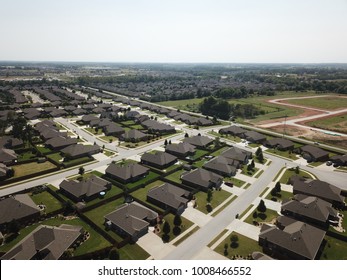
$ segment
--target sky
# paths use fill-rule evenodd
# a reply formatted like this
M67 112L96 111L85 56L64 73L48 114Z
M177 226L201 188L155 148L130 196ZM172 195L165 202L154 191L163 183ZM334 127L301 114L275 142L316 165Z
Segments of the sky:
M224 63L347 63L347 0L215 0L58 0L0 0L0 61L56 61L97 62L123 62Z

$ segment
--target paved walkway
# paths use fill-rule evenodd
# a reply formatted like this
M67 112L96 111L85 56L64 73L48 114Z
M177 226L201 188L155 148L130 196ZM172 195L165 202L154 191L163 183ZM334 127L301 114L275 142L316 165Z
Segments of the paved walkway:
M207 224L212 218L212 217L207 215L196 209L192 207L189 207L185 209L185 210L182 214L183 217L186 218L196 224L200 227L201 227Z
M236 195L239 196L246 191L245 190L245 189L240 188L235 186L232 187L225 185L223 182L222 189L228 192Z

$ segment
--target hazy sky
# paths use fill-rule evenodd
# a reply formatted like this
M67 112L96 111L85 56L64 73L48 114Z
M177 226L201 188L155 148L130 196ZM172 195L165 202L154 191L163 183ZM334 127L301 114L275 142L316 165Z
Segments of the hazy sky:
M179 0L0 0L0 60L57 61L147 62L245 62L325 63L334 62L347 63L347 0Z

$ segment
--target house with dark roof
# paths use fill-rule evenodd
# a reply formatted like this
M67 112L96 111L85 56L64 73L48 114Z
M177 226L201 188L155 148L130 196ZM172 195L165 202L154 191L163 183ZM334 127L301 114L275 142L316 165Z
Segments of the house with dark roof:
M120 126L115 123L112 123L108 125L104 127L103 126L103 131L106 136L114 136L118 137L126 132L125 131L121 126Z
M97 145L88 145L76 144L72 144L74 145L66 146L68 147L62 149L61 151L65 156L66 157L70 159L74 159L87 156L90 157L95 154L100 153L101 151L100 147Z
M159 133L161 134L174 133L176 132L175 127L166 124L160 123L154 120L152 120L148 119L140 124L148 130L148 133Z
M141 114L137 111L128 111L123 114L127 117L125 118L131 119L135 119L136 116Z
M47 140L58 137L62 137L66 138L67 136L67 132L61 132L57 129L49 127L45 129L43 129L40 131L40 135L43 140Z
M170 110L172 111L170 111L167 113L167 117L172 118L173 118L181 114L180 112L174 111Z
M185 158L189 156L193 156L195 154L196 148L195 146L188 143L182 142L181 143L175 144L170 144L166 145L165 150L165 152L169 153L178 157L179 158Z
M250 142L253 143L257 143L261 144L266 140L266 136L262 134L255 131L248 131L243 134L245 139Z
M13 163L17 160L18 156L15 152L14 150L3 148L1 148L0 151L0 163L7 164L5 165Z
M329 160L329 152L317 147L309 145L304 146L299 148L301 154L308 162L325 161Z
M204 118L200 117L202 118L198 118L197 121L197 125L202 126L208 126L213 125L213 121L209 119Z
M191 193L181 188L168 183L164 183L164 184L153 188L148 191L147 196L147 201L153 204L158 206L163 209L168 210L175 214L181 214L187 206Z
M127 131L119 136L119 140L127 142L132 142L134 143L142 141L146 141L148 137L149 136L140 131L135 129L133 129L128 131Z
M135 241L140 237L144 235L148 232L148 228L150 224L155 224L157 219L158 215L157 213L136 202L133 202L129 204L124 204L119 207L114 211L110 213L105 216L105 223L106 227L115 231L122 236L129 237Z
M248 151L241 149L237 147L232 147L222 153L221 156L222 156L230 160L238 161L241 164L247 164L249 159L253 158L252 157L252 153ZM235 166L236 163L230 163L232 162L228 163Z
M24 224L30 221L40 219L40 211L36 204L32 200L28 194L19 194L14 196L13 196L0 200L0 229L2 230L6 228L7 224L14 220L20 222L18 223Z
M343 208L345 205L345 201L344 203L345 198L342 194L342 190L341 189L326 182L318 180L306 179L301 177L295 176L290 177L290 183L293 187L293 194L301 194L309 196L314 196L322 199L331 203L334 207Z
M81 120L81 122L83 122L85 124L90 124L91 121L99 120L99 118L94 115L84 115Z
M274 138L272 139L266 140L264 143L265 146L271 148L281 150L281 151L292 150L294 149L294 143L291 141L287 139L281 138Z
M15 138L11 136L1 136L0 139L0 148L14 149L17 148L22 147L24 143L23 140L16 138Z
M138 114L140 115L136 115L134 118L135 123L140 124L150 119L148 115L142 115Z
M229 164L229 160L226 158L222 156L219 156L209 161L203 165L203 168L218 174L224 177L228 177L235 176L236 174L237 168L234 166Z
M325 235L325 231L305 223L281 215L277 220L277 227L264 224L261 228L259 236L259 243L263 248L264 252L273 257L281 259L298 260L314 260L318 253Z
M85 115L87 112L87 111L81 108L76 108L72 113L77 116L81 115Z
M154 151L156 152L151 152L143 154L141 157L141 163L147 165L152 166L159 169L165 169L173 165L177 162L177 157L165 152L159 151Z
M109 177L118 181L124 184L131 182L135 182L148 175L149 171L149 168L148 168L136 163L128 163L124 165L110 164L108 167L105 171L105 174Z
M242 137L244 133L245 133L248 131L238 126L229 126L231 127L224 128L219 130L219 133L222 134L227 134L235 136Z
M5 165L6 164L0 163L0 180L4 180L8 175L8 172L12 169L10 168Z
M32 232L22 240L4 255L1 258L1 260L58 260L68 248L69 248L80 238L84 232L83 227L71 225L63 224L58 227L44 225L40 225Z
M100 192L107 192L111 187L111 183L97 176L93 175L87 179L80 181L74 180L70 181L66 180L62 181L59 186L61 193L70 198L76 202L84 201L88 201L92 200L96 198L100 195Z
M204 136L197 135L195 136L184 138L183 142L186 143L188 143L197 147L201 148L205 148L212 144L214 140L211 138Z
M283 215L289 216L297 220L308 223L314 226L317 226L324 229L328 229L330 222L335 222L338 218L336 210L332 208L332 204L326 201L316 197L299 194L296 194L292 200L282 202L281 211Z
M330 159L333 163L338 165L341 166L347 166L347 154L343 155L336 155L330 158Z
M190 186L196 189L199 189L203 191L208 191L206 190L214 188L216 189L220 188L223 182L223 177L214 173L201 168L198 168L188 173L182 174L181 179L182 183L188 186Z
M71 145L77 144L78 141L77 138L74 138L58 136L50 139L45 142L45 145L54 150L60 150Z

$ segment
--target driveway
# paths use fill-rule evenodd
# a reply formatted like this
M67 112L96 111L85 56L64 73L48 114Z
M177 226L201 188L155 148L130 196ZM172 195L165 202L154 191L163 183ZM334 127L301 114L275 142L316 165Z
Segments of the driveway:
M183 217L191 221L195 224L196 224L200 227L201 227L207 224L212 218L211 216L206 215L200 211L192 207L189 207L185 209L185 210L182 214Z

